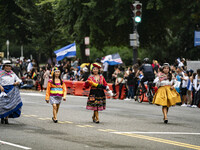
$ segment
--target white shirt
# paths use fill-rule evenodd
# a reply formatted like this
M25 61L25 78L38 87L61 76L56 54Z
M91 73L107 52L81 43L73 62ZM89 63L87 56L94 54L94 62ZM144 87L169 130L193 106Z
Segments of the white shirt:
M184 65L181 61L178 65L178 67L183 67Z
M20 82L21 84L22 80L20 79L19 79L15 73L13 73L9 75L5 75L1 77L0 78L0 84L1 86L12 85L16 82Z
M27 72L30 72L33 67L32 63L30 62L27 67Z
M103 64L104 68L103 66L103 71L106 72L108 71L108 66L110 65L106 62Z
M186 80L182 80L182 88L187 88L188 82L189 77L187 76L182 77Z
M200 83L198 86L198 82L199 78L198 80L198 75L196 75L194 81L193 79L194 88L197 92L198 91L200 90Z

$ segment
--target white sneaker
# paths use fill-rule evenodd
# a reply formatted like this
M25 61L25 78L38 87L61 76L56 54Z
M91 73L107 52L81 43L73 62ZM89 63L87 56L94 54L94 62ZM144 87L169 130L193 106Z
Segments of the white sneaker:
M127 100L127 101L131 99L127 98L123 100Z
M186 107L187 105L185 103L180 106Z
M197 108L197 105L193 105L190 107L194 108Z

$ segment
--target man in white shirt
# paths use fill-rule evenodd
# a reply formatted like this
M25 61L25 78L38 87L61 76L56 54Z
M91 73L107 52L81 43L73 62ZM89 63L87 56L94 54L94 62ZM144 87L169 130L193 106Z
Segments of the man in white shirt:
M27 72L30 72L31 71L33 67L32 63L30 59L26 60L28 61Z
M180 106L187 106L187 88L189 76L188 77L188 72L184 72L184 76L180 79L182 79L182 86L181 90L182 98L182 105Z
M184 64L185 60L186 59L182 58L178 65L178 67L180 67L184 69Z

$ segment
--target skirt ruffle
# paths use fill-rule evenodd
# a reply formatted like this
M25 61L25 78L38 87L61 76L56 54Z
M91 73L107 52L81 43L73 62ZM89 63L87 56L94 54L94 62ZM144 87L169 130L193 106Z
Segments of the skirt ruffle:
M174 89L172 89L171 91L170 86L163 86L159 88L154 96L153 101L152 103L157 105L166 106L168 107L176 105L176 103L180 103L181 102L181 98L178 92Z

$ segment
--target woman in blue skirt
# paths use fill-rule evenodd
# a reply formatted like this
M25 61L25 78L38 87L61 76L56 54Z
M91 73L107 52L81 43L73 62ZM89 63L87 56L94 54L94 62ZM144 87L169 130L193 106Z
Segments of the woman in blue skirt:
M16 118L20 116L21 114L21 108L23 104L22 103L19 91L19 88L15 85L19 85L22 82L17 76L11 69L11 62L8 60L4 62L2 71L0 71L0 92L1 90L0 99L0 112L1 124L9 124L8 122L8 118Z

